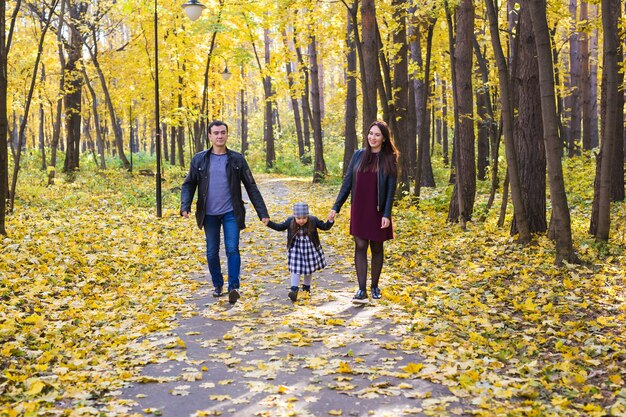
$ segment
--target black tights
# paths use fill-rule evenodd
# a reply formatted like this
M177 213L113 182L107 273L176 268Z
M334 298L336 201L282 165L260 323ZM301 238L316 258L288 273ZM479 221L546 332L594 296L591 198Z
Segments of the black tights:
M371 287L373 288L378 287L378 284L383 264L383 242L378 242L354 237L355 243L355 253L354 258L358 282L360 290L366 290L367 278L367 271L368 267L367 262L367 251L369 246L371 253Z

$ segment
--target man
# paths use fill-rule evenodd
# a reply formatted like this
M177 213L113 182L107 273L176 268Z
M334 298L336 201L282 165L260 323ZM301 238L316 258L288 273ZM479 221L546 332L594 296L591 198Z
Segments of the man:
M209 270L214 287L213 296L218 297L223 295L224 278L222 273L219 254L220 244L220 227L224 232L224 241L228 270L228 300L233 305L240 297L240 273L241 261L239 247L240 230L245 229L245 210L242 198L241 184L243 184L259 218L266 224L269 220L268 211L243 154L227 149L228 127L223 121L213 121L209 126L209 138L212 145L209 150L197 153L191 160L189 172L181 187L181 215L187 218L191 210L191 204L197 187L198 193L195 216L199 228L204 228L206 239L206 252Z

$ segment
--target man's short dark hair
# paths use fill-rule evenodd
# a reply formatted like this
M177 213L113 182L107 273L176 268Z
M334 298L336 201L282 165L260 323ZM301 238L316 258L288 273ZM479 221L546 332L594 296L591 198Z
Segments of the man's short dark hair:
M211 131L212 127L217 126L225 126L226 128L227 133L228 131L228 125L224 122L219 120L215 120L211 122L208 127L208 132L211 133Z

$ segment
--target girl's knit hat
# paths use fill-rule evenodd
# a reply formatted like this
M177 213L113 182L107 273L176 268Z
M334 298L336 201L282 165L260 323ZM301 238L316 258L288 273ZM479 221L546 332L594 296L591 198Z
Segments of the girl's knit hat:
M303 202L299 202L293 205L293 213L295 217L304 217L309 215L309 208L307 203Z

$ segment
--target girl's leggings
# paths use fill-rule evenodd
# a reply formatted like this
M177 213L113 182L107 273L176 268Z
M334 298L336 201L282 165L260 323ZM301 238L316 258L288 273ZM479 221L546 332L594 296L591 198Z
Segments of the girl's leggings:
M292 273L291 276L291 286L294 287L298 287L299 285L300 277L301 275ZM309 275L302 275L303 278L303 284L311 286L312 274L307 274Z

